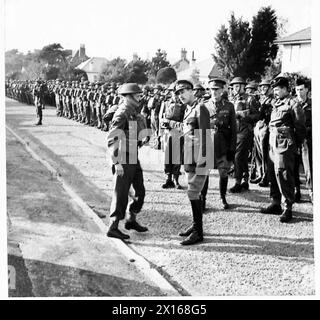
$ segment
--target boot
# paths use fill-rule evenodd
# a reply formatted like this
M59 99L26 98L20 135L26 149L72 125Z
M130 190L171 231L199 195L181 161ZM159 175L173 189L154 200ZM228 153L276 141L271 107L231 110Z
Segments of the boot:
M203 213L207 210L206 205L206 197L202 195L201 194L200 200L201 198L202 212Z
M186 229L186 230L179 233L178 235L182 237L186 237L190 235L194 230L194 225L192 224L191 226Z
M261 213L266 214L274 214L278 215L282 214L282 209L280 204L278 204L272 203L272 204L265 208L261 208L260 211Z
M301 193L300 188L298 188L296 189L295 198L295 202L298 203L301 201Z
M285 209L281 216L280 217L280 222L283 223L289 222L292 218L292 210L290 209Z
M226 200L226 197L225 196L221 196L221 204L223 209L225 210L229 209L230 206L229 205Z
M239 184L241 183L235 183L235 185L231 188L228 190L232 193L240 193L242 189L241 185Z
M136 220L136 217L134 213L130 212L129 215L129 219L126 220L124 227L128 230L132 229L137 231L138 232L144 232L148 231L148 228L140 225Z
M184 240L179 244L183 245L190 245L198 243L203 241L203 235L202 214L202 204L200 199L198 200L191 200L191 204L193 216L194 228L190 235Z
M175 188L175 185L173 181L172 180L172 174L168 174L167 176L167 180L166 181L162 186L162 188L166 189L169 188Z
M245 182L241 183L241 189L244 190L249 190L249 185L247 181L243 181Z
M130 237L130 236L121 232L118 228L118 226L119 220L117 220L113 219L115 220L110 220L110 224L109 228L107 232L107 236L110 237L117 238L123 240L129 239Z
M228 181L228 176L226 177L220 177L219 182L220 198L221 198L222 208L225 210L229 209L229 205L226 200L226 196Z

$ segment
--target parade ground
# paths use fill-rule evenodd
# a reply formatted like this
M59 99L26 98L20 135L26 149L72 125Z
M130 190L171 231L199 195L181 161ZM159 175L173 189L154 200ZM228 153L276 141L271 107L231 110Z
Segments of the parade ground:
M82 296L132 297L171 296L297 296L315 294L313 208L309 201L302 174L302 202L294 205L293 218L289 223L279 223L279 216L261 214L258 210L270 202L269 189L250 184L250 190L237 194L227 193L230 210L222 210L219 205L218 174L216 170L211 172L207 204L208 210L203 216L204 242L193 246L181 246L178 233L191 224L191 211L186 192L186 181L182 175L181 180L184 190L160 188L165 180L162 151L146 146L141 148L139 155L143 170L146 190L145 204L138 218L142 225L146 225L150 231L142 234L124 229L121 222L120 229L130 234L130 241L125 242L105 236L113 187L113 180L109 157L106 150L106 132L57 116L55 108L46 106L43 112L43 126L36 126L35 108L6 98L6 145L8 244L8 265L15 268L15 286L10 288L9 296L65 297ZM235 182L230 177L229 188Z

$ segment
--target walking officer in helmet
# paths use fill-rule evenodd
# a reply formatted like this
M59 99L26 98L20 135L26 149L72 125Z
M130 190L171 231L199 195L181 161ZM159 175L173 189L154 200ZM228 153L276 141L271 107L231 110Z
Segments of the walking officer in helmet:
M114 186L110 212L110 222L107 236L118 238L123 240L131 238L130 236L120 231L118 227L120 221L125 218L128 202L129 192L131 185L135 192L134 197L131 197L131 201L127 218L124 227L128 230L132 229L142 233L149 230L137 222L136 216L141 210L144 203L145 193L143 174L138 157L138 147L141 143L143 131L146 127L145 121L142 115L138 114L140 100L142 95L142 91L138 85L134 83L125 83L117 90L123 99L113 117L107 139L107 144L112 163L112 171L114 175Z

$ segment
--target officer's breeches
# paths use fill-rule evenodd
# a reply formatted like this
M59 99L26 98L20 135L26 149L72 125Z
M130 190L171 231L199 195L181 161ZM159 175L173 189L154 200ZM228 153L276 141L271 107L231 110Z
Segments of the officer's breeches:
M199 175L194 172L187 172L188 188L187 192L189 200L199 200L201 192L202 191L206 181L208 175Z
M140 212L144 202L145 194L145 189L143 179L143 173L139 162L136 164L123 164L124 174L122 177L115 175L115 170L114 165L112 169L114 176L114 190L111 204L110 213L110 217L114 217L119 220L124 219L128 203L128 199L130 187L132 186L135 192L134 198L131 202L129 207L129 211L135 214Z
M173 138L170 134L166 134L162 137L164 137L165 143L164 149L165 153L165 166L164 166L166 175L167 174L180 175L181 161L182 163L181 145L178 145L179 143L178 138ZM173 139L178 142L176 145L173 145Z
M270 155L269 164L270 190L270 196L273 200L274 203L280 204L282 199L286 208L291 209L294 202L294 190L295 186L294 175L294 168L295 154L293 148L290 148L282 153L277 152L271 145L269 155Z

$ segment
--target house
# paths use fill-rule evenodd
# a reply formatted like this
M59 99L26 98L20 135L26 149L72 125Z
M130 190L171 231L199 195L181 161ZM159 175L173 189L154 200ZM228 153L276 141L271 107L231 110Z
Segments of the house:
M106 58L100 57L92 57L78 65L76 68L85 71L87 75L90 82L98 81L99 80L99 76L108 60Z
M80 44L80 48L78 50L74 50L72 53L72 55L70 61L72 64L73 65L78 65L83 62L89 59L89 58L86 54L85 50L85 46L84 44Z
M300 73L307 77L311 77L311 72L312 68L311 63L311 27L309 27L304 29L290 35L280 38L274 42L279 45L282 52L282 66L281 73Z
M177 79L192 79L194 74L198 79L201 84L206 85L207 85L210 78L219 77L221 77L221 74L218 69L212 58L210 58L197 62L196 61L193 56L192 64L186 69L177 73Z
M189 60L187 58L187 52L185 48L182 48L181 51L181 59L176 62L172 64L173 69L174 69L177 73L186 69L189 68L190 64Z

